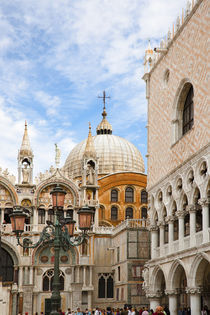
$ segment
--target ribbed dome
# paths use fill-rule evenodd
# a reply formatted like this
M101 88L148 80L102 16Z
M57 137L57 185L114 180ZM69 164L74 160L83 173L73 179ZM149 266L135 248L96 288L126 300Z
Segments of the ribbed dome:
M144 163L141 154L137 148L131 143L125 139L118 136L107 134L100 134L93 137L94 146L98 159L99 166L98 175L104 175L109 174L114 172L127 171L144 172ZM70 153L66 161L63 169L74 177L81 176L81 168L83 156L85 150L87 139L77 145Z

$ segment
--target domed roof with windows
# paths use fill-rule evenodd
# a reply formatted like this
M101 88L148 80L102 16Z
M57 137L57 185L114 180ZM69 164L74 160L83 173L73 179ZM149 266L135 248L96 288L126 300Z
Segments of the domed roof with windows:
M111 124L107 121L106 117L107 115L105 105L102 114L103 118L101 122L97 127L96 131L97 135L92 137L93 141L94 148L98 159L98 176L106 175L117 172L128 171L144 173L144 162L141 154L139 150L131 143L127 140L121 137L112 134L112 128ZM81 176L81 167L86 147L87 139L77 145L70 153L66 160L65 164L63 168L66 172L74 178Z

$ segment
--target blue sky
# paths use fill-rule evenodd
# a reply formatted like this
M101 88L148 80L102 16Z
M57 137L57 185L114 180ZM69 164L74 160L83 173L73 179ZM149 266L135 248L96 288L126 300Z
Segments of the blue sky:
M88 121L92 123L92 132L95 136L95 128L101 120L102 102L98 97L104 90L112 97L107 103L108 120L113 126L113 133L126 138L137 146L141 152L146 163L146 117L147 105L145 97L145 85L141 78L143 74L143 61L144 53L150 38L152 47L158 46L161 39L165 37L172 24L181 13L186 4L183 0L61 0L1 0L0 5L0 150L0 167L9 169L10 173L17 175L17 153L21 144L24 127L24 121L27 120L30 139L34 153L35 175L39 172L47 169L54 164L54 143L58 143L61 150L61 166L65 161L68 154L75 145L87 137L88 131Z

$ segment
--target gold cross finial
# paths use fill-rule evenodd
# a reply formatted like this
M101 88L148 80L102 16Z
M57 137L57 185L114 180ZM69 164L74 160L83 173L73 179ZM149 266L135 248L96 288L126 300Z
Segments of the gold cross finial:
M110 96L106 96L106 92L104 90L103 92L103 96L98 96L98 98L102 98L103 99L104 109L103 107L104 111L106 109L105 104L106 106L106 99L108 99L109 98L110 100Z

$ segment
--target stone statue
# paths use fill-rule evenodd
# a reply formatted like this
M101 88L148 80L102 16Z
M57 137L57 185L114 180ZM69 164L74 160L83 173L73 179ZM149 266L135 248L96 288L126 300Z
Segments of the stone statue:
M94 176L95 172L93 166L89 164L88 163L87 168L88 179L87 182L89 184L94 184Z
M24 168L22 168L22 174L23 178L22 183L24 184L29 183L29 179L30 171L28 168L28 165L26 164L24 164Z
M60 160L61 153L59 148L58 147L56 143L55 146L55 160L56 168L59 168Z

